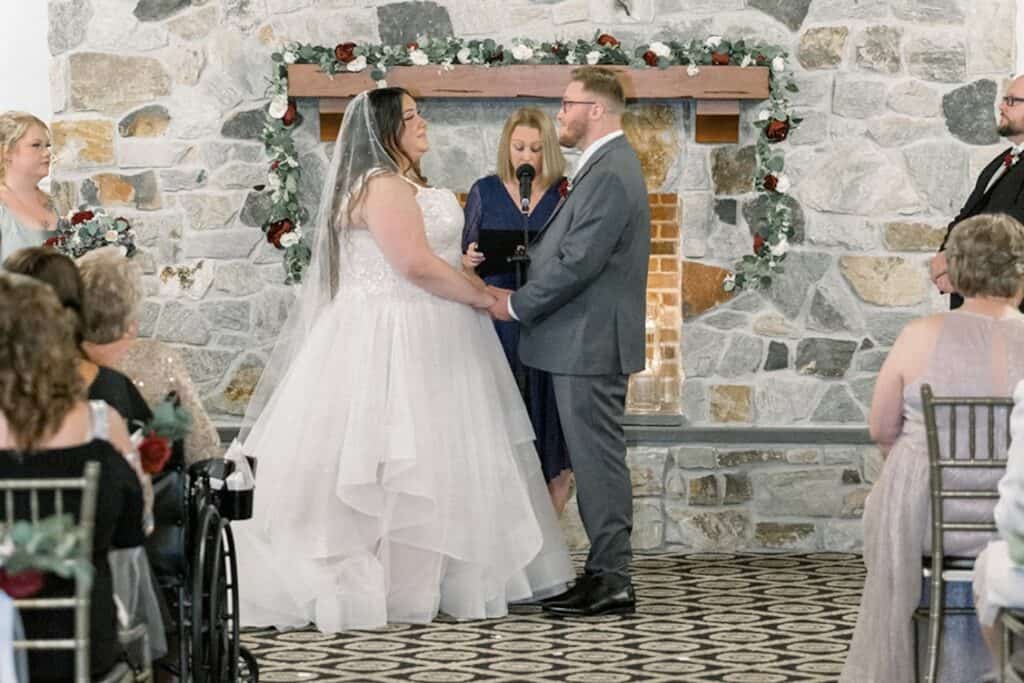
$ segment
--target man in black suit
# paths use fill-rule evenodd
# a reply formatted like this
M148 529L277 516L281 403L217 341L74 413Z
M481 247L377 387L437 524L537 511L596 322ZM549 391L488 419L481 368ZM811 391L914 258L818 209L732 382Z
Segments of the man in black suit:
M1020 163L1021 154L1024 150L1024 76L1019 76L1012 81L999 105L998 133L1013 143L1012 147L1002 152L985 167L980 174L974 189L957 216L949 225L942 245L930 265L931 279L943 293L951 293L950 307L957 308L962 304L962 297L953 291L949 278L945 247L951 231L964 219L984 213L1006 213L1024 223L1024 163Z

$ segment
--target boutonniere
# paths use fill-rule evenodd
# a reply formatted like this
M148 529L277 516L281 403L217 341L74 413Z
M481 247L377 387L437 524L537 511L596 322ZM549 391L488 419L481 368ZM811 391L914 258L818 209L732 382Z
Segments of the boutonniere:
M560 198L564 200L572 189L571 181L567 178L563 178L560 183L558 189Z

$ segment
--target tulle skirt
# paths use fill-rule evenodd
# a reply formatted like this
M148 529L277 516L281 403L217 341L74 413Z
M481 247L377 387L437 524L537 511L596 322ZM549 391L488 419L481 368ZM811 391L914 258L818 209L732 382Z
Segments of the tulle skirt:
M235 527L241 586L241 622L245 625L296 627L312 622L325 632L378 627L390 622L428 622L440 611L462 620L505 616L508 603L560 591L573 573L534 449L531 426L489 317L466 306L430 296L349 300L340 295L323 314L243 446L258 462L254 518Z

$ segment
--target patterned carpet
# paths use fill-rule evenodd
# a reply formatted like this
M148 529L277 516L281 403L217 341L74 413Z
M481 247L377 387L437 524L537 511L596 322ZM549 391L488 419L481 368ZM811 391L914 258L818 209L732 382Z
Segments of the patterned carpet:
M329 634L308 630L288 632L248 631L242 639L260 661L260 681L348 681L364 683L536 682L617 683L705 682L778 683L793 681L837 681L855 620L864 571L860 556L837 553L773 555L735 554L654 554L638 556L633 565L639 607L635 616L580 620L557 620L525 607L504 619L473 622L440 621L426 626L394 625L385 630Z

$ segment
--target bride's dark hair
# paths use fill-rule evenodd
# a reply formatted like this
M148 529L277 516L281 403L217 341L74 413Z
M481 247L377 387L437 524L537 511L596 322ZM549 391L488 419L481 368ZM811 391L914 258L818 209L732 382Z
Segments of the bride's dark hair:
M412 97L404 88L396 87L374 89L367 94L375 131L379 136L381 144L399 168L408 168L407 172L423 185L427 182L420 169L419 162L411 160L401 148L400 139L405 130L402 98L406 95Z

